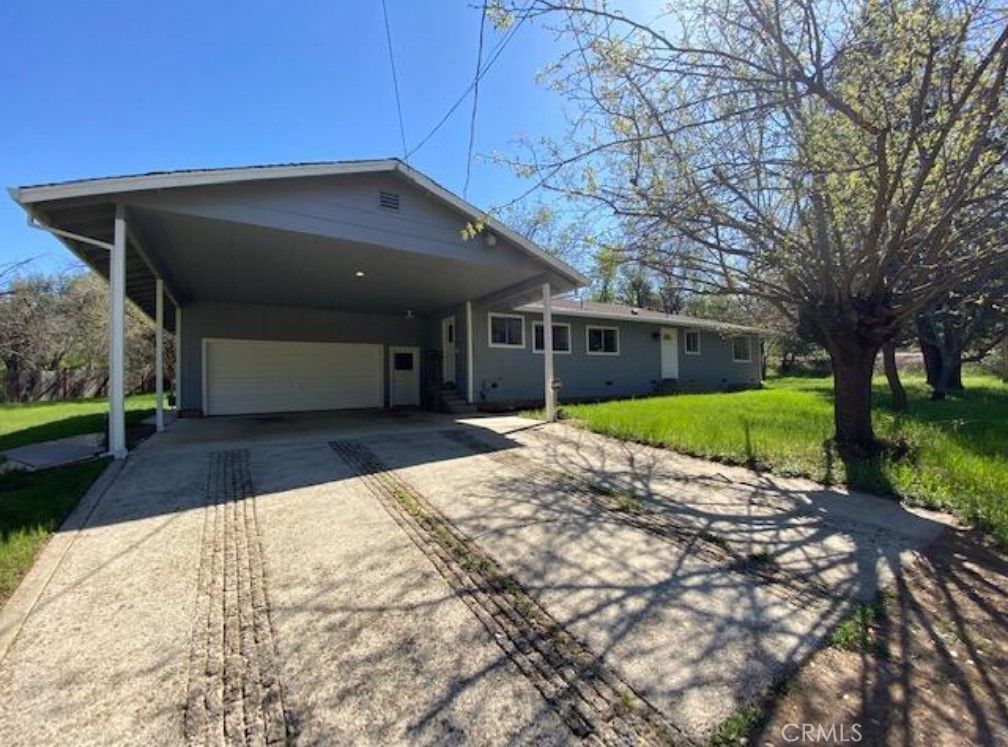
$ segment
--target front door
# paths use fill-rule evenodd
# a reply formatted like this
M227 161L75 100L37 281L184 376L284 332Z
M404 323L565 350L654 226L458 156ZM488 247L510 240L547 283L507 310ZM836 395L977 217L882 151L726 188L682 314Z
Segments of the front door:
M419 348L413 347L389 347L390 388L389 397L391 407L408 406L420 406L420 391Z
M679 379L678 351L678 340L677 329L673 328L663 328L661 334L661 361L662 379Z
M443 377L444 384L456 384L456 342L455 317L448 317L443 319L442 324Z

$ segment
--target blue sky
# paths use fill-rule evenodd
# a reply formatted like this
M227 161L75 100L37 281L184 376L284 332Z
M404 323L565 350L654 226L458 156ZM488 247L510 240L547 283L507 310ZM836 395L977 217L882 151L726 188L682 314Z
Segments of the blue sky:
M0 48L4 50L0 80L0 186L7 187L77 178L183 168L394 156L402 155L380 0L277 1L218 2L214 0L54 2L5 2L0 10ZM472 0L387 0L400 84L407 143L411 148L430 130L469 84L474 73L480 14ZM562 102L532 78L556 53L552 35L526 23L481 83L475 152L515 151L514 141L521 136L559 135L564 129ZM0 263L34 256L33 269L59 269L71 264L71 255L52 237L27 227L23 213L6 194L0 195ZM432 140L410 159L413 165L455 192L463 190L471 102L466 102ZM518 196L524 188L507 170L476 158L468 198L483 208ZM488 22L485 49L490 50L502 37Z

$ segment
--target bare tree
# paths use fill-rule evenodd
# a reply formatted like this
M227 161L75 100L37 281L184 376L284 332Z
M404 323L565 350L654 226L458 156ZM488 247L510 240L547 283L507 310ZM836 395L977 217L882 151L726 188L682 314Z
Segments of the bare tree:
M607 207L628 233L627 252L645 245L651 261L659 261L709 292L753 297L774 306L805 337L824 347L832 361L835 384L835 441L845 454L860 456L878 451L871 418L871 379L878 350L926 304L941 298L967 278L1006 261L1008 249L984 238L985 208L1004 202L1005 155L990 135L1004 128L1005 80L1008 73L1008 28L1004 6L987 0L875 0L861 4L834 0L689 0L670 4L662 17L642 23L591 0L535 0L527 11L552 27L567 46L548 76L573 105L573 128L562 141L533 146L512 164L545 187ZM971 252L949 251L970 234Z

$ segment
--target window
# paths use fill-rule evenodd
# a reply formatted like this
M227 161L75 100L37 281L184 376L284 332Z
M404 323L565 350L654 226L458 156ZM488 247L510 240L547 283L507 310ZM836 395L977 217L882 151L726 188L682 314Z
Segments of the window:
M618 329L614 327L603 327L589 326L586 328L587 348L588 355L618 355L619 351L619 344Z
M684 345L685 343L685 353L688 355L700 355L700 332L696 330L687 330L685 333Z
M490 313L489 318L489 347L524 348L524 320L523 316Z
M739 336L733 338L732 342L733 358L734 362L751 362L751 339L747 336Z
M553 336L553 351L556 353L571 353L570 324L552 324ZM540 353L544 351L544 324L541 322L533 322L533 352Z
M395 371L412 371L414 367L414 358L413 353L394 353L393 366Z

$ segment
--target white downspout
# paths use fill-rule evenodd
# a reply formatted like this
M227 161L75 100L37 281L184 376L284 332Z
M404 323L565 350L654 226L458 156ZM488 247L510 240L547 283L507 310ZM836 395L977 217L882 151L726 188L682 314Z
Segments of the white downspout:
M108 444L110 454L116 459L124 459L127 453L125 438L124 363L125 271L126 237L126 224L124 207L120 204L116 206L114 229L114 241L110 254L110 298L109 383L109 425Z
M155 314L156 336L155 367L156 393L156 411L155 415L156 429L159 433L164 430L163 400L164 390L163 374L164 370L164 357L163 353L164 341L163 337L164 319L164 296L163 281L160 277L155 279L156 292Z
M553 337L552 322L551 289L549 282L542 285L543 319L544 384L546 420L552 422L556 420L556 406L553 387L554 377Z

